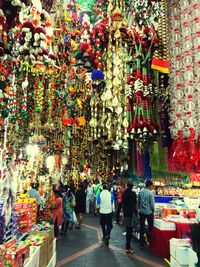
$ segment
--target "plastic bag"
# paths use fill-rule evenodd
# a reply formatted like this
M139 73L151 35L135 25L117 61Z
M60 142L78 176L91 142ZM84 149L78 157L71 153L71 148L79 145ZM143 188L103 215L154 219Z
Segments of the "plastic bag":
M73 209L76 205L75 197L72 197L71 202L71 207L73 207Z
M74 224L78 224L77 218L75 212L73 210L73 218L72 219Z

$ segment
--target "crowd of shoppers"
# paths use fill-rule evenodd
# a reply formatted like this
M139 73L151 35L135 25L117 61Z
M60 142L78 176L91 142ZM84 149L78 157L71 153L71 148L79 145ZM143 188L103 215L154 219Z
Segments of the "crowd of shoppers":
M73 182L72 182L67 185L63 185L60 181L59 185L55 185L53 190L54 194L54 204L52 208L53 219L55 232L55 236L58 237L66 234L69 229L81 229L85 213L92 213L95 215L99 215L103 238L102 241L108 246L111 235L111 231L113 227L113 218L115 219L115 223L118 224L123 225L125 229L126 240L125 251L127 253L133 253L133 249L131 243L133 232L134 229L138 228L140 233L140 248L143 249L145 245L144 235L146 234L148 242L151 238L150 234L153 226L154 202L154 195L152 191L153 183L147 180L145 188L140 190L139 194L136 194L133 188L133 183L128 182L126 186L122 184L112 186L111 183L107 183L99 180L93 181L86 181L79 183L76 187ZM145 230L145 225L146 219L148 224L148 231Z
M124 226L126 239L125 248L125 253L134 253L131 244L132 237L134 232L139 231L140 248L144 250L145 244L149 244L151 238L151 234L153 226L155 205L154 201L153 184L150 180L146 181L145 187L136 193L132 182L128 182L126 186L122 184L114 186L110 183L99 180L86 182L87 180L76 185L75 185L72 180L67 185L63 185L62 182L53 186L53 204L51 208L54 226L54 234L56 238L65 235L69 229L81 229L85 213L92 213L96 216L99 215L100 220L99 220L102 230L102 240L107 246L111 237L111 233L113 226L113 218L115 218L115 223ZM194 250L196 251L199 260L198 265L200 267L200 240L199 236L200 232L200 224L191 225L191 238ZM39 184L36 182L28 192L30 198L36 198L38 202L38 212L40 211L41 199L38 192ZM198 222L200 222L200 206L197 213ZM147 221L148 228L146 228L146 223Z

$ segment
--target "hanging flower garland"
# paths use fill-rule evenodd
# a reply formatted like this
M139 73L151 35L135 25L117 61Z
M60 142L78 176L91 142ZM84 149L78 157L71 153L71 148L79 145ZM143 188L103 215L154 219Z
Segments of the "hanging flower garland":
M27 102L28 98L27 100L28 86L29 85L28 78L28 74L27 76L26 74L25 79L22 83L22 91L21 106L21 118L23 119L27 119L28 115Z
M17 88L16 85L16 78L15 73L16 75L16 70L15 67L10 75L10 81L11 85L10 86L9 97L9 101L7 107L9 114L8 116L10 117L12 122L15 122L16 120L17 104L16 92Z

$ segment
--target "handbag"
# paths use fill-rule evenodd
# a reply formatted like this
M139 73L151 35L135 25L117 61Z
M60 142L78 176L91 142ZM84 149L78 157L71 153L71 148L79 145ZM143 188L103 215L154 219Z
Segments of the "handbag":
M72 208L76 206L76 204L75 197L72 197L71 202L71 206Z
M132 226L135 230L137 227L139 222L137 217L136 214L133 214L131 220L131 228Z
M73 210L73 213L72 220L74 224L78 224L77 218L75 212Z

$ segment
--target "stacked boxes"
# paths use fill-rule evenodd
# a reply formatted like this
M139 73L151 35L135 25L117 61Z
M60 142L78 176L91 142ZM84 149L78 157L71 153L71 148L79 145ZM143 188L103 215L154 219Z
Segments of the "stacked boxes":
M40 255L40 247L38 246L31 246L30 249L30 257L28 261L24 266L25 267L39 267Z
M30 242L25 241L21 242L18 244L16 243L16 239L14 238L9 241L4 243L1 248L1 255L0 266L15 267L25 266L24 265L25 263L29 257L30 248L29 243ZM6 248L4 249L3 250L3 245Z
M170 241L170 255L171 267L195 267L195 262L197 259L196 257L195 259L195 254L191 248L190 241L189 239L180 239L172 238Z
M47 267L55 267L56 265L56 239L54 239L53 244L53 255Z
M22 233L29 231L31 229L31 225L35 224L37 219L37 200L35 199L26 198L22 200L19 200L21 201L15 203L14 206L15 214L17 215L18 219L18 223L21 234Z
M30 234L35 235L45 236L46 238L46 242L41 246L40 251L40 267L46 267L50 261L53 255L54 241L54 231L53 226L50 230L46 231L36 231L32 230L31 229Z
M198 262L197 254L194 252L192 248L189 248L189 267L194 267L198 266L196 265Z
M160 230L168 230L175 231L176 229L176 224L172 222L168 222L161 219L154 219L154 227L155 227Z

